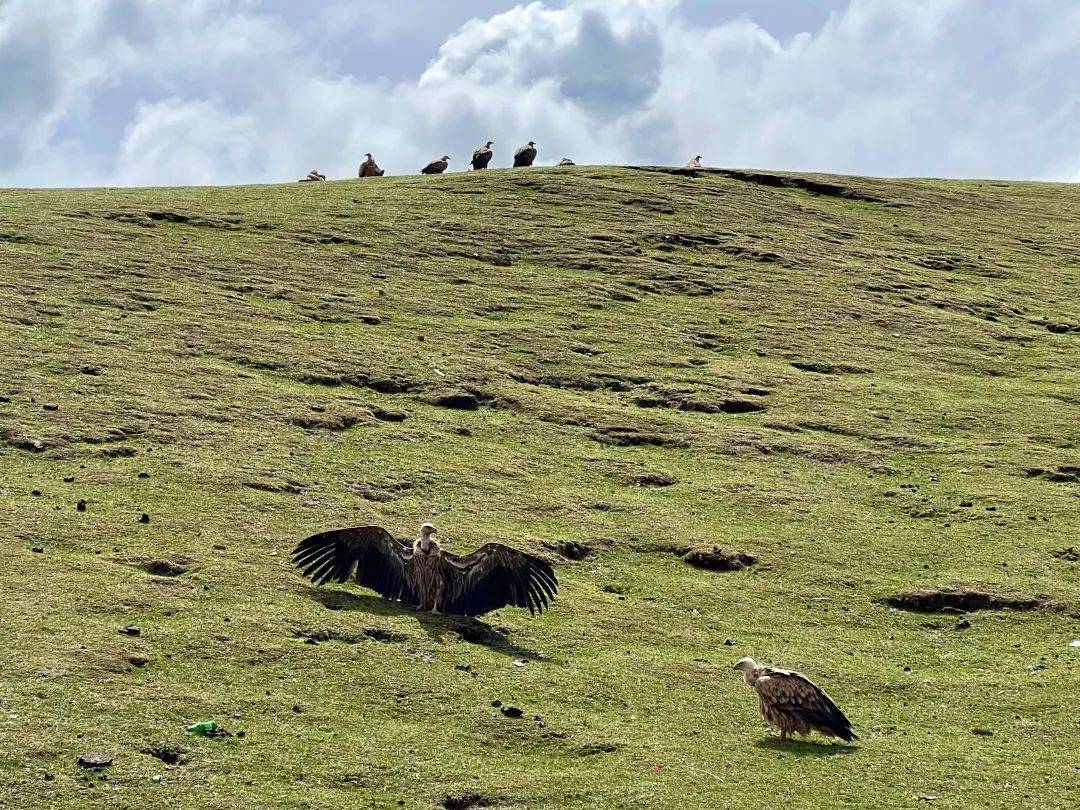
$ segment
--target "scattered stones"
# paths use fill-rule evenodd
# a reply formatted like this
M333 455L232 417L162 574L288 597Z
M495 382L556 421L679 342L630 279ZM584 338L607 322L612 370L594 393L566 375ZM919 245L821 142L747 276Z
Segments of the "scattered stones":
M974 728L970 730L972 734L978 736L993 736L993 732L991 730L983 728Z
M137 475L137 477L141 479L145 479L150 477L150 473L146 471L139 471Z
M76 504L76 508L78 512L85 512L87 509L87 503L84 499L80 499Z
M970 628L972 624L970 620L966 618L961 618L955 626L955 630L962 630Z
M303 714L307 711L306 707L299 703L292 706L292 711L297 714Z
M142 524L148 524L150 521L150 516L146 513L142 513L139 518L138 522Z
M1080 561L1080 552L1074 546L1069 546L1052 553L1054 558L1074 562Z
M371 410L372 416L379 421L390 422L401 422L406 420L408 416L408 412L397 409L388 409L380 407L376 407Z
M505 717L512 718L519 718L523 716L523 710L518 707L512 705L500 706L500 711Z
M138 655L129 656L128 660L131 665L138 668L145 666L150 663L151 659L147 657Z
M30 549L34 553L44 553L45 550L43 546L35 546Z
M112 765L113 761L113 756L99 752L86 752L78 755L76 759L76 764L80 767L93 770L98 770Z
M125 635L136 637L141 635L141 630L138 626L134 625L127 625L119 630L118 632Z
M41 497L43 492L39 489L34 488L31 492L32 497Z
M104 371L98 366L88 364L81 366L80 371L82 374L90 376L100 376Z
M73 475L68 475L70 476L65 476L63 479L64 483L74 483L75 481L75 476Z
M54 412L59 410L59 406L57 403L53 403L44 403L42 406L43 410L47 411Z
M725 638L723 642L724 646L735 646L735 640L729 636Z

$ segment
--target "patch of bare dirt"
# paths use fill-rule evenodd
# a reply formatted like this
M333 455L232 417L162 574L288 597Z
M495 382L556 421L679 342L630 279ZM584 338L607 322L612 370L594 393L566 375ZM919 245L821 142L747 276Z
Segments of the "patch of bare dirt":
M1080 483L1080 466L1064 465L1049 469L1035 467L1024 469L1025 476L1029 478L1034 478L1061 483Z
M882 600L885 604L905 611L928 613L963 613L981 610L1015 610L1019 611L1050 610L1060 607L1050 597L1043 595L1027 597L996 593L976 589L958 588L931 589L908 590Z
M554 551L567 559L578 561L582 560L594 553L594 547L590 544L585 542L571 540L543 544L545 548Z
M757 563L759 559L754 555L747 552L727 550L715 545L690 548L683 556L684 561L695 567L709 570L724 571L732 571L741 570Z

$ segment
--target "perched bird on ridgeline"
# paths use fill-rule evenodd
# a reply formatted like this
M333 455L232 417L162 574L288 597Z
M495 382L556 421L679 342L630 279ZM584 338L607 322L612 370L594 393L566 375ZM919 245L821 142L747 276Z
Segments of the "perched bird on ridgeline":
M294 563L318 586L332 580L341 583L351 580L374 590L387 599L401 601L425 611L468 616L476 616L507 606L528 608L530 613L541 612L555 599L558 583L551 564L541 558L498 543L489 543L467 555L457 555L444 550L432 537L437 531L433 524L426 523L421 526L421 537L411 543L400 542L381 526L370 525L321 532L302 541L292 553Z
M491 148L494 142L489 140L483 146L478 148L473 152L471 160L471 165L474 170L481 170L486 169L493 157L493 152Z
M444 172L448 166L448 163L450 159L448 155L445 155L440 158L433 161L426 165L421 171L422 174L440 174Z
M371 153L365 153L365 159L360 165L357 175L361 178L372 176L384 176L384 170L379 167L374 160Z
M857 739L849 720L826 693L801 673L772 667L759 666L752 658L743 658L734 665L733 669L742 673L747 684L754 688L759 697L761 714L768 723L779 731L781 741L794 732L805 736L815 730L827 736L849 741Z
M701 160L701 155L697 155L686 163L682 168L689 170L695 169L699 169L703 168L700 162Z
M574 166L576 165L569 157L563 157L556 166Z
M537 154L537 150L534 141L531 140L526 144L515 151L513 167L525 167L532 166Z

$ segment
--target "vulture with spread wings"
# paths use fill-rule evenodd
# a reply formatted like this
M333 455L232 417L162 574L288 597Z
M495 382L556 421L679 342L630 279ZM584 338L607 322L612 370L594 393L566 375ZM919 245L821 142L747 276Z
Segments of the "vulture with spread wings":
M551 564L541 558L498 543L489 543L466 556L446 552L432 536L437 531L432 524L423 524L420 538L410 544L399 541L384 528L372 525L327 531L311 536L300 543L292 554L294 564L318 586L331 581L344 583L350 580L374 590L387 599L402 601L426 611L468 616L476 616L507 606L528 608L530 613L541 612L555 599L558 583Z

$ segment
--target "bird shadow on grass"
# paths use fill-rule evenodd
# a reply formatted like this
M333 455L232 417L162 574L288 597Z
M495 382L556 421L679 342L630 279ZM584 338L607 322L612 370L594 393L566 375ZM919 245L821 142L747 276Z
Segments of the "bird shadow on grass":
M852 746L830 743L814 742L796 739L789 739L782 741L776 737L768 737L754 742L756 747L802 757L828 757L853 753L858 749Z
M423 612L404 604L365 594L355 594L345 591L308 588L308 595L329 610L357 611L371 615L414 618L432 640L442 642L447 632L452 633L465 642L480 645L499 653L516 658L538 661L550 661L541 652L516 645L504 631L473 617L453 616Z

